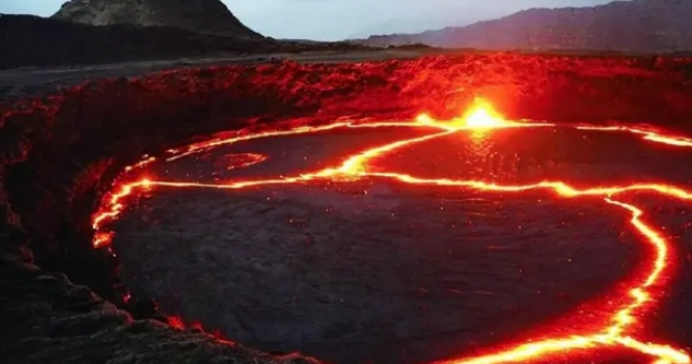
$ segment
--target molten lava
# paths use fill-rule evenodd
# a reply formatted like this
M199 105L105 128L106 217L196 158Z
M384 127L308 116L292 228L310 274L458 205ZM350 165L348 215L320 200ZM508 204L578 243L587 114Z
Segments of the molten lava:
M532 359L550 359L552 355L609 347L621 347L649 356L656 364L677 364L690 363L690 356L685 352L668 345L640 341L637 337L646 325L645 319L656 307L659 297L653 292L662 293L669 278L672 242L658 229L646 221L644 211L637 206L617 200L617 196L636 191L647 191L692 203L692 192L680 187L664 184L636 183L618 186L596 186L584 189L577 189L562 181L541 181L527 185L500 185L492 182L439 178L428 178L386 171L369 171L369 162L397 149L455 133L509 127L551 127L637 134L647 141L685 148L692 148L692 139L662 134L654 131L623 126L564 125L505 120L486 103L479 99L464 117L448 121L438 121L424 114L410 122L376 122L360 123L338 122L330 125L314 127L306 126L284 130L274 130L255 133L239 133L232 137L195 144L179 150L171 150L168 161L219 146L257 138L312 133L328 130L353 128L422 127L438 130L421 137L401 140L359 152L347 157L340 165L301 175L269 179L241 180L222 184L166 181L151 178L125 179L135 170L155 160L148 157L138 164L127 168L128 173L116 183L112 191L104 197L100 208L91 221L95 233L93 243L95 247L108 247L115 233L108 229L107 223L117 219L125 209L127 198L142 189L169 188L206 188L234 190L252 186L283 184L303 184L319 180L325 180L342 183L364 178L384 178L431 188L442 186L491 192L521 192L540 189L551 191L558 198L577 198L581 196L600 196L605 203L623 209L630 217L628 223L652 252L639 266L634 276L639 278L626 283L626 291L618 290L607 295L610 302L616 302L604 320L593 322L589 330L551 337L525 338L525 343L490 351L486 354L475 357L447 360L446 364L489 364L511 362L525 362ZM255 154L246 163L259 163L265 158ZM182 322L176 318L170 325L182 327Z
M267 158L267 156L259 154L251 153L242 153L240 154L231 154L224 157L214 164L214 167L220 170L229 170L239 169L251 166L260 163L264 162Z
M475 129L480 129L501 128L511 124L494 111L487 102L481 99L476 99L474 104L462 119L463 125L468 128Z

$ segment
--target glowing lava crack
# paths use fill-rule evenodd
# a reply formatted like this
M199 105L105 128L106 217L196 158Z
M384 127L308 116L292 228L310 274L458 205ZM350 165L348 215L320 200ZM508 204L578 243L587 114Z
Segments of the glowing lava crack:
M441 186L497 192L518 192L541 189L552 190L557 197L601 196L607 204L623 208L630 216L630 225L653 251L640 266L636 281L628 282L627 291L616 297L617 305L612 308L604 322L594 322L590 331L537 339L503 349L498 349L479 356L443 361L449 364L473 363L480 364L519 362L603 347L618 347L625 348L650 356L655 364L690 363L690 358L687 353L667 345L640 341L635 337L644 326L641 320L657 305L657 298L652 292L655 286L657 292L661 291L669 277L671 243L663 234L644 220L644 211L634 205L616 200L615 196L634 191L646 191L692 202L692 193L682 188L661 184L635 184L619 186L601 186L577 190L563 181L546 181L528 185L501 185L490 182L449 179L432 179L391 172L371 172L367 163L396 149L459 132L512 127L553 127L639 134L646 140L678 147L692 148L692 139L660 134L654 131L621 126L566 125L505 120L480 100L464 117L448 121L437 121L423 114L411 122L378 122L356 123L342 122L316 127L305 126L291 129L244 133L229 138L213 140L170 151L169 160L241 141L276 136L314 133L327 130L354 128L403 127L431 128L439 131L420 137L402 140L360 152L349 157L339 166L297 176L271 179L243 180L220 184L166 181L151 178L127 179L132 171L156 160L148 157L136 165L125 169L128 173L115 184L113 191L105 196L98 212L93 215L94 246L108 248L114 234L106 225L119 217L125 208L125 199L138 190L158 187L187 188L238 189L253 186L308 183L317 179L343 183L364 178L389 178L405 183L432 187ZM261 161L262 156L254 156L257 161Z

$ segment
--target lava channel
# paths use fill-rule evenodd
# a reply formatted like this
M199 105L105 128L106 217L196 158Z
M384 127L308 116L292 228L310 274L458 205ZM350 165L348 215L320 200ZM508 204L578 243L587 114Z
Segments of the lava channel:
M413 121L357 122L339 122L317 127L305 126L295 128L238 134L225 138L219 138L170 151L165 159L172 160L242 141L279 136L309 134L329 130L396 127L422 128L433 131L423 135L396 141L345 156L341 164L292 176L256 179L244 179L221 183L158 180L154 177L135 173L147 165L156 162L155 158L147 157L137 164L128 168L122 178L117 179L111 192L106 195L92 219L94 247L108 249L115 233L108 226L124 212L131 197L144 190L182 188L232 190L258 186L304 184L314 182L347 183L368 178L383 178L427 188L444 187L486 192L519 193L536 190L547 190L557 198L595 197L627 214L630 228L637 233L650 252L632 275L637 278L621 283L626 287L607 294L611 303L605 319L592 321L584 331L574 332L565 327L532 337L525 337L521 343L501 345L474 356L444 360L445 364L487 364L546 360L552 363L558 358L591 353L595 350L624 349L650 357L652 362L658 364L676 364L691 363L687 352L665 343L643 341L639 339L647 326L647 320L655 310L670 278L673 244L667 236L647 221L646 212L641 208L620 198L631 192L645 192L692 203L692 192L682 187L666 183L636 182L624 184L608 184L577 188L568 181L550 180L524 184L504 184L494 181L472 180L449 177L426 177L371 167L374 161L400 149L461 133L491 133L498 129L517 128L559 128L633 134L648 142L679 148L692 148L692 139L663 133L655 130L623 126L565 125L542 122L505 120L485 102L479 101L465 116L452 120L440 121L423 114ZM264 157L249 157L259 162Z

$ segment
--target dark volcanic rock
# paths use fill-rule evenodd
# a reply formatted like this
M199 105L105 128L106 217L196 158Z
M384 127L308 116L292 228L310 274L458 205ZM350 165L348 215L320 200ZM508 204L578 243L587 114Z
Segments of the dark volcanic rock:
M217 22L227 24L225 31L207 31L185 23L191 20L184 16L181 22L173 22L169 25L149 26L127 22L114 22L109 25L93 25L58 18L65 17L42 18L37 16L0 14L0 47L3 51L0 60L0 69L24 67L77 66L147 60L164 61L202 60L243 57L253 54L292 53L306 51L343 51L368 49L367 47L345 42L315 42L281 41L258 35L239 23ZM214 21L209 21L209 29L216 27ZM74 14L83 14L76 10ZM229 12L230 18L235 19Z
M262 36L242 24L228 9L220 0L77 0L72 0L65 3L53 17L59 19L92 25L130 24L145 26L157 26L174 27L200 33L222 34L240 37L261 38Z
M632 1L617 1L601 6L579 8L535 9L526 10L498 19L480 22L462 27L453 27L416 34L401 34L373 36L361 42L368 45L382 46L418 43L441 47L489 49L493 50L510 49L535 50L580 50L648 53L692 51L692 1L684 0L634 0Z
M267 38L230 36L210 34L201 34L182 29L170 27L144 27L127 24L120 24L104 26L93 26L56 19L49 19L24 15L1 15L0 20L0 48L3 52L0 62L1 69L29 66L68 66L141 60L175 59L185 57L215 56L255 52L270 52L280 47L280 43Z

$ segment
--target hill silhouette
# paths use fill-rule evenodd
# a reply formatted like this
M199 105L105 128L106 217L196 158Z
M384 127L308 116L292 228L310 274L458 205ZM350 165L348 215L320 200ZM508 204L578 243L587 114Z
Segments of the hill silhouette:
M24 15L0 15L0 48L6 50L0 60L0 69L30 66L65 66L108 63L128 61L174 59L184 57L202 57L248 53L270 52L293 47L268 38L253 38L194 33L188 30L170 27L146 27L124 24L97 26L76 23L55 19Z
M550 50L581 50L650 53L692 51L692 0L632 0L630 1L615 1L604 5L580 8L534 9L525 10L499 19L484 21L461 27L452 27L415 34L400 34L373 36L357 42L372 46L384 46L420 43L438 47L455 48L470 48L494 50L511 50L515 49L545 51Z
M365 47L344 42L315 42L283 41L266 37L244 36L217 34L205 34L170 26L146 26L129 24L91 25L51 18L44 18L27 15L0 15L0 49L5 50L0 60L0 69L34 66L38 67L73 66L136 61L215 58L216 57L231 57L255 54L286 53L327 50L332 51L341 51L365 49Z
M126 24L145 26L155 26L172 27L200 33L251 38L261 38L262 36L241 23L225 5L219 0L72 0L65 3L53 18L91 25L103 25Z

